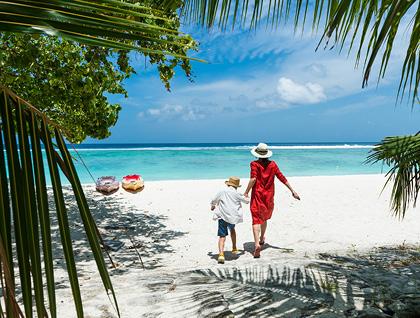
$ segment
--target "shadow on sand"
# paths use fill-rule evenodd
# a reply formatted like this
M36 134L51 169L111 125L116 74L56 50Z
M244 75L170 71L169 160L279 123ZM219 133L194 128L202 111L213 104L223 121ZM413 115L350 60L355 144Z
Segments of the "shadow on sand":
M123 273L130 268L136 267L143 268L138 255L139 253L146 269L154 269L160 267L161 255L173 252L171 241L186 234L180 231L168 230L165 224L166 217L155 213L151 214L146 210L142 210L133 205L128 204L123 198L116 196L104 196L88 189L86 195L92 213L104 240L109 246L108 251L112 258L114 263L118 265L118 271L112 271L113 275ZM75 199L71 191L65 191L65 199L67 207L75 259L79 269L79 276L90 275L83 270L83 263L93 260ZM53 250L55 255L55 265L65 267L65 262L61 247L59 231L52 204L50 204L52 219ZM52 194L49 200L53 200Z
M269 249L273 249L278 250L283 253L291 253L295 250L292 249L279 247L278 246L274 246L268 243L265 243L262 247L261 251L263 251ZM252 254L254 253L255 247L255 243L253 242L245 242L243 245L243 250Z
M236 254L235 254L230 251L225 251L224 255L225 257L225 262L228 262L233 261L239 259L243 254L244 256L245 252L244 250L238 250L240 251ZM219 254L212 252L208 252L208 254L207 254L209 257L217 262L217 261Z
M301 266L293 267L285 263L278 262L270 264L259 262L243 267L220 266L207 269L190 271L166 276L170 284L155 285L151 295L152 299L163 298L156 305L156 310L147 314L152 314L159 312L161 317L334 317L420 317L420 249L416 247L411 249L385 248L375 250L368 254L360 255L339 256L322 253L316 261L301 262ZM172 308L167 314L165 308ZM149 281L154 279L149 277Z

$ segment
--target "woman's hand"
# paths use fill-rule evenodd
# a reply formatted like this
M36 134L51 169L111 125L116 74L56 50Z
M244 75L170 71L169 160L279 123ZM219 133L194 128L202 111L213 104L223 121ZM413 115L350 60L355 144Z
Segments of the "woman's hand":
M246 198L249 198L249 194L245 192L244 195Z
M293 190L292 193L292 195L295 199L300 200L300 196L297 194L298 193Z

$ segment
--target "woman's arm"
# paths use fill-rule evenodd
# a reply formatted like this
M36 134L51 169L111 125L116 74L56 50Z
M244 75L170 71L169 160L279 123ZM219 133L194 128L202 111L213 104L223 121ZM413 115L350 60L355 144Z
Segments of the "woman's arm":
M256 180L256 178L250 178L246 191L244 192L244 196L247 197L249 196L249 193L255 184Z
M294 190L288 181L285 183L284 183L287 188L288 186L288 188L291 192L293 197L298 200L300 200L300 198L298 194Z
M295 199L300 200L300 198L298 194L294 190L290 184L287 179L282 173L279 169L277 165L276 164L276 169L275 174L278 179L291 191L292 195Z

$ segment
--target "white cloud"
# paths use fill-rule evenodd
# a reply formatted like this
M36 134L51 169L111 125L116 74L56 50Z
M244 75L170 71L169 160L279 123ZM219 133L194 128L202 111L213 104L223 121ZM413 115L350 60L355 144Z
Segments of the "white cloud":
M308 82L304 84L300 84L290 79L291 78L281 77L278 82L277 91L281 99L289 103L296 104L312 104L321 102L327 98L325 94L322 86L316 83Z
M151 118L162 119L177 118L186 121L201 119L205 118L205 113L199 110L192 107L187 107L180 105L166 104L160 107L150 108L137 114L141 118Z

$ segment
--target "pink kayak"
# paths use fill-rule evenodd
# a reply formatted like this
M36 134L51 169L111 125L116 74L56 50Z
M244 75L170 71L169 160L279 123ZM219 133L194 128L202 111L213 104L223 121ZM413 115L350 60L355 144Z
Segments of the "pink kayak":
M96 190L102 193L104 193L108 194L113 192L119 189L119 183L114 176L104 176L99 178L98 178L96 182Z

